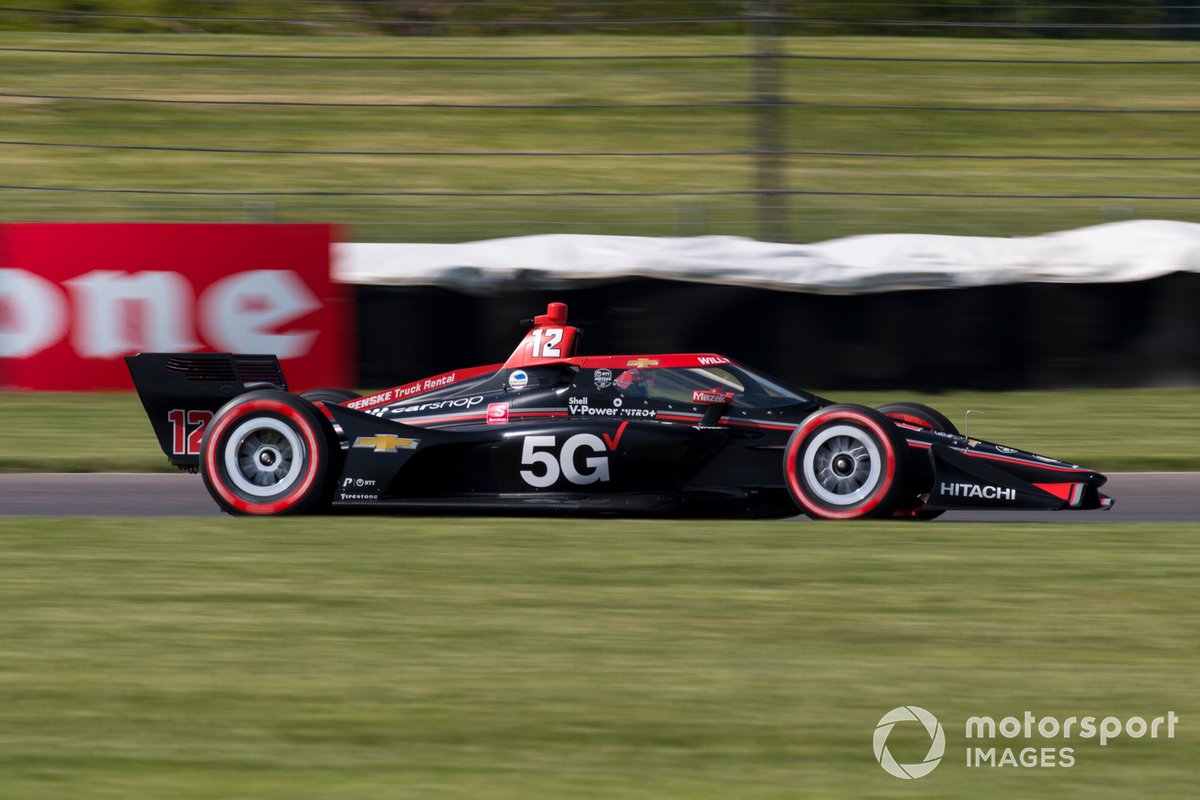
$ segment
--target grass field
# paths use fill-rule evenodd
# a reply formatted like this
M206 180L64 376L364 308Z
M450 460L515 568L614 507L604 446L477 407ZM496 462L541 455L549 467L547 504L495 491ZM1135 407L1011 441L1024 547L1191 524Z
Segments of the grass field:
M3 520L0 638L0 772L4 796L18 798L685 798L1108 798L1189 796L1195 785L1199 716L1200 566L1193 525L944 525L897 530L887 524L840 524L581 521L557 525L520 520L161 521ZM1039 715L1180 715L1174 740L1074 741L1076 765L1068 769L965 768L963 724L969 715L1021 716L1027 709ZM905 703L937 713L947 732L947 757L933 774L914 783L891 779L873 760L870 736L882 713ZM928 744L898 736L888 742L898 759L920 760Z
M1036 391L1003 393L959 392L931 395L909 392L826 392L828 397L875 406L901 399L927 402L943 411L963 429L967 409L983 412L971 417L971 435L1060 458L1101 470L1200 470L1200 421L1194 411L1200 403L1200 389L1125 389L1119 390ZM0 446L0 471L172 471L158 447L137 396L131 393L0 393Z
M347 223L355 240L449 241L528 233L583 232L660 235L755 232L754 197L353 197L338 192L562 192L749 191L757 187L758 111L744 105L756 91L753 59L546 61L542 57L745 55L754 43L739 37L611 37L435 38L40 34L0 32L0 191L2 219L202 220L275 219ZM785 158L786 187L819 194L786 199L789 230L800 241L891 231L1009 235L1034 233L1132 217L1192 219L1196 216L1195 86L1200 76L1193 45L1181 42L1006 41L827 37L786 39L780 46L787 55L837 58L974 58L967 63L793 59L785 62L776 91L786 100L817 105L787 108L781 147L806 153ZM309 197L119 194L18 190L22 187L328 193ZM487 108L259 106L246 103L489 104ZM740 151L736 155L666 156L563 155L576 152ZM512 109L504 105L639 103L640 108ZM227 54L341 57L323 60L219 57ZM942 111L902 106L974 106L993 111ZM308 154L236 153L220 149L323 151ZM1056 195L1056 199L954 196L960 194ZM909 153L938 158L883 158L852 153ZM38 147L33 143L99 145L117 149ZM29 52L37 49L121 51L108 54ZM1011 63L1022 59L1120 63ZM717 104L685 108L644 107L666 103ZM1079 160L1098 156L1134 156L1132 161ZM1009 156L1057 156L1057 160L1012 160ZM53 98L120 97L120 102ZM1058 113L1055 108L1090 109L1093 113ZM478 61L496 55L526 60Z

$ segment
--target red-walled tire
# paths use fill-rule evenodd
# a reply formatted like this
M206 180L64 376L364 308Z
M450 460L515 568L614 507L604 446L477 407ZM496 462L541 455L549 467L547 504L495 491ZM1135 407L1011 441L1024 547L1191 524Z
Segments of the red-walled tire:
M332 481L336 474L333 459L341 454L328 422L311 403L292 394L275 390L259 390L238 396L219 410L207 427L200 449L200 469L206 488L223 510L235 514L264 515L298 514L323 510L329 499Z
M788 490L801 511L813 518L834 520L889 516L906 498L906 444L889 419L877 410L855 405L832 405L810 415L793 434L785 451L784 470Z
M959 431L951 420L939 411L929 406L923 404L907 402L895 402L878 407L879 411L896 421L936 431L958 435Z
M300 393L300 397L314 403L319 402L330 403L339 405L352 400L360 398L360 394L351 390L335 388L319 388Z
M907 402L897 402L878 407L878 410L898 422L934 431L959 435L959 431L952 421L939 411L923 404ZM911 497L907 503L902 503L893 514L897 518L925 521L935 519L943 514L944 510L926 510L922 496ZM932 480L932 466L927 469L929 479ZM921 483L920 479L915 477L914 482Z

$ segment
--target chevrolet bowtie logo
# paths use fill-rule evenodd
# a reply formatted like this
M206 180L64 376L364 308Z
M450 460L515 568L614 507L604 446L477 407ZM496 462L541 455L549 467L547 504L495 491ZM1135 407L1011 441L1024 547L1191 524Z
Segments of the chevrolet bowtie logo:
M419 444L420 440L408 438L402 438L387 434L372 436L358 436L353 444L353 448L372 448L375 453L393 453L401 449L416 449Z
M656 366L660 363L657 359L643 358L636 358L628 361L626 366L634 368L644 368L652 366Z

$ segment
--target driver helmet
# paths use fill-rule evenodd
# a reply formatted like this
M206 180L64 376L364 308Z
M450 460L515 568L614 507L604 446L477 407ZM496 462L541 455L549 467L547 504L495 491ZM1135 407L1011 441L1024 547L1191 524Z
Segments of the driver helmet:
M634 368L623 371L614 381L614 384L620 391L629 396L644 397L648 396L647 379L641 370Z

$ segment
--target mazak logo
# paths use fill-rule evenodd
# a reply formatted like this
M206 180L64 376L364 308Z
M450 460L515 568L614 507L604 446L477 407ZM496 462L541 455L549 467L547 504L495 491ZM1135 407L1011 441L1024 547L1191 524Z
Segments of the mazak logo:
M940 762L945 752L945 734L939 721L927 710L914 706L905 706L892 709L881 718L875 730L873 739L874 753L879 765L892 776L906 780L924 777L934 770ZM897 723L916 722L923 726L931 741L929 749L922 762L910 764L902 764L896 761L887 747L887 739Z

